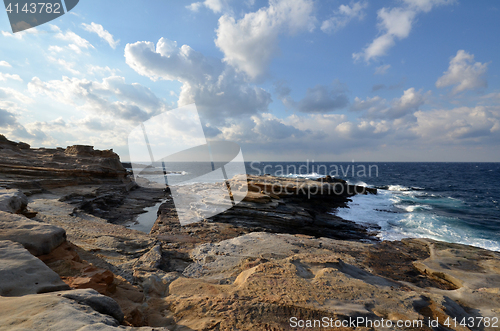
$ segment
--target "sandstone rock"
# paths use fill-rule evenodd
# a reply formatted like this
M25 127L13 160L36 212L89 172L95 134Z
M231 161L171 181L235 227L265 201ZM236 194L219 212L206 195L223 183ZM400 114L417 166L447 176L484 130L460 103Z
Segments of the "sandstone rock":
M41 261L35 257L19 244L11 241L2 240L0 243L0 296L19 296L23 295L49 292L69 289L69 286L64 283L57 274L50 269Z
M28 199L20 190L12 189L4 189L0 188L0 211L11 213L18 213L25 209L28 203Z
M115 314L115 310L110 310L108 305L118 308L107 297L96 294L91 290L73 290L73 291L32 295L27 295L20 297L0 297L0 331L23 330L50 330L79 331L112 331L117 330L166 331L168 328L133 327L120 326L117 320L109 314ZM96 311L96 308L103 311L104 313Z
M0 187L17 188L29 191L35 189L45 188L45 189L83 184L109 182L121 183L125 180L128 184L130 179L125 179L127 174L120 162L118 155L111 150L105 151L95 151L92 146L71 146L66 149L30 149L28 144L11 142L2 136L0 140L0 148L2 152L2 158L0 162Z
M112 286L114 279L114 275L111 271L93 266L87 266L81 270L78 276L66 281L72 288L79 289L86 289L90 288L96 290L102 294L108 294L111 289L112 291Z
M81 155L92 156L94 151L94 150L93 146L83 145L74 145L72 146L68 146L65 151L65 154L74 155Z
M107 269L133 283L133 267L137 260L155 245L156 240L144 233L128 229L121 225L111 224L104 219L92 216L83 212L77 212L75 216L70 216L72 208L67 203L59 201L58 196L48 196L42 199L33 198L30 208L38 212L34 220L53 225L65 229L69 241L82 249L82 258L100 268Z
M139 287L131 284L121 277L113 274L108 270L91 264L80 257L78 252L83 253L85 252L71 243L66 242L57 248L48 255L38 257L60 276L64 282L74 288L82 288L93 289L104 295L108 296L118 303L124 315L124 322L128 325L139 326L146 325L148 319L151 314L155 314L154 309L160 310L165 309L159 304L150 304L145 298L143 290ZM93 260L97 265L99 260ZM91 254L86 253L87 256Z
M92 289L87 290L78 290L66 291L58 293L63 297L73 300L85 305L89 306L94 309L94 310L103 314L111 316L117 320L118 322L122 322L124 318L124 314L116 301L107 296L102 295Z
M184 276L170 283L168 300L178 323L194 329L231 329L250 330L261 329L290 330L289 320L292 315L302 319L320 319L325 316L334 320L363 317L372 320L417 321L417 327L400 328L395 325L387 330L432 330L428 325L429 320L439 318L440 324L439 329L443 329L445 320L493 317L499 313L500 301L498 282L500 254L461 245L449 244L423 239L406 239L401 242L363 243L295 235L260 233L253 233L214 244L201 244L191 252L194 263L185 269ZM456 286L448 286L445 274L453 275ZM427 271L418 272L414 265L430 267ZM465 330L461 325L449 328L453 330ZM355 330L369 330L363 326ZM478 276L483 287L475 280ZM483 330L496 330L490 326Z
M21 243L23 246L36 256L50 253L55 248L66 240L66 232L62 228L29 219L23 216L8 213L0 211L0 240L9 240Z
M319 185L317 181L307 180L294 181L271 178L272 182L267 183L267 177L248 176L250 181L255 182L254 186L259 188L260 192L249 191L244 199L236 205L209 218L209 222L213 222L213 226L199 222L180 227L177 215L179 211L170 199L160 206L158 218L150 233L161 235L165 233L182 238L187 234L191 235L194 241L220 241L229 227L223 223L229 224L232 232L244 233L266 231L276 233L306 234L316 236L322 236L339 239L357 240L362 239L377 240L367 227L340 218L332 214L332 209L346 206L348 197L344 195L327 194L328 190L321 194L321 189L314 194L308 195L307 187L311 188ZM190 212L194 212L192 206L204 211L219 206L224 197L220 190L215 190L212 200L208 201L197 196L198 185L184 185L180 190L190 197ZM274 190L276 194L267 192L259 186L271 185L271 191L276 187L281 187L284 191L293 192L289 195L280 195L278 191ZM242 181L237 176L231 180L231 187L238 189ZM297 183L303 187L306 193L302 193L302 189L297 189Z
M160 266L162 259L162 253L161 246L162 245L158 244L153 247L146 253L140 257L137 261L134 266L134 268L138 269L151 270L155 270Z

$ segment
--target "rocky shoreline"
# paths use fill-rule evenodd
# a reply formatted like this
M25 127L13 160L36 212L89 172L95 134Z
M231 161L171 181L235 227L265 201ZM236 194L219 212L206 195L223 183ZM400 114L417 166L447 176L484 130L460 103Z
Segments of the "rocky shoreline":
M181 226L171 197L160 188L137 186L112 150L98 151L89 146L71 146L65 149L31 149L28 144L12 142L0 135L0 330L261 330L291 330L291 321L311 321L326 318L341 321L359 318L367 320L420 321L423 325L385 328L366 325L348 325L342 330L495 330L494 326L479 325L480 318L500 318L500 254L475 247L423 239L380 242L371 230L331 214L331 209L346 207L350 196L357 193L376 194L376 191L363 191L335 178L289 180L267 176L236 177L231 180L232 188L246 180L249 190L242 202L222 213L200 222ZM158 210L158 219L149 234L127 228L144 209L165 200ZM446 318L459 321L472 319L475 323L468 325L445 325ZM343 187L342 194L332 193L331 187ZM431 325L437 319L440 325Z

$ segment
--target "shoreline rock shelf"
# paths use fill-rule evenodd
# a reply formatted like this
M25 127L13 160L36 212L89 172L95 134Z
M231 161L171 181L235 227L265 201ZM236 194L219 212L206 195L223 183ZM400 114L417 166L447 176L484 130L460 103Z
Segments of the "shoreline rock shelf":
M332 209L345 207L353 193L377 194L375 190L351 186L339 179L325 177L316 181L257 176L231 178L232 194L241 194L242 181L247 181L249 190L242 202L220 214L197 223L181 226L172 199L161 190L135 186L112 151L96 151L90 146L74 146L63 149L30 149L28 144L12 142L0 136L0 320L0 330L24 329L105 330L289 330L291 317L304 320L358 318L422 321L421 330L433 330L427 322L438 319L443 330L446 318L464 320L500 317L500 253L463 245L440 242L428 239L409 239L379 242L369 229L330 214ZM159 207L156 223L149 234L124 227L144 208L166 198L166 202ZM493 327L476 323L475 327L451 326L453 330L497 330ZM360 326L356 330L378 329Z

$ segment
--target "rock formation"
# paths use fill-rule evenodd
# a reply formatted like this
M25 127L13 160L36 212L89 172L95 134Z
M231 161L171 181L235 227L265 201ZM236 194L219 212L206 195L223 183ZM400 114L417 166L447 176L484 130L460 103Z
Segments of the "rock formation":
M96 183L125 178L126 172L120 162L118 155L111 150L101 151L94 150L92 146L85 146L77 145L66 148L47 149L43 148L31 149L28 144L11 142L0 134L0 149L2 156L0 160L0 187L29 189L36 190L76 185Z
M0 136L0 234L0 330L291 330L327 321L332 329L353 330L498 330L500 314L500 254L478 248L423 239L405 239L401 241L379 242L373 230L331 215L332 208L344 208L353 194L376 194L375 190L351 186L339 179L325 177L316 181L303 179L295 180L263 176L236 177L231 180L232 194L239 194L237 188L247 180L249 189L242 202L220 214L197 223L181 226L171 196L159 189L135 186L112 151L96 151L90 146L72 146L65 149L30 149L28 144L11 142ZM143 208L164 200L151 233L139 232L126 227ZM223 198L222 195L194 202L208 204ZM196 193L197 185L184 187Z

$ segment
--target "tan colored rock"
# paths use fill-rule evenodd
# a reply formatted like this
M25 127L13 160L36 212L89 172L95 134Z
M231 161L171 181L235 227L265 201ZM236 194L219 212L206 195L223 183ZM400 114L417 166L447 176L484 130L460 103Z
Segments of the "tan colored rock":
M166 331L168 328L134 327L119 326L118 321L112 316L118 314L119 308L108 297L97 294L92 290L75 290L63 292L33 295L27 295L20 297L0 297L0 331L22 330L87 331L112 331L116 330L143 331Z
M29 219L23 216L8 213L0 211L0 240L9 240L18 242L36 256L50 253L55 248L66 241L66 232L61 228L48 224Z
M18 296L64 290L69 289L69 286L64 283L57 274L48 267L41 261L28 252L21 244L10 241L1 240L0 245L0 296Z
M401 242L384 242L376 244L344 241L306 236L263 233L251 233L243 236L212 244L202 244L192 251L193 264L186 268L184 275L171 283L167 300L178 323L194 329L290 330L290 317L306 320L320 319L326 316L335 320L366 318L372 321L391 320L395 324L389 328L373 328L377 330L431 330L428 320L438 318L442 329L446 320L499 316L500 299L497 280L500 272L497 268L500 257L497 253L465 246L420 239L406 239ZM420 273L412 265L432 265L435 272ZM403 328L395 326L398 320L409 321L418 326ZM452 275L457 281L455 285L440 277L445 273ZM457 324L449 329L455 330L469 330ZM483 287L472 281L479 276ZM368 330L365 325L361 325L355 330ZM474 290L466 284L476 284ZM496 330L490 326L483 330ZM354 330L348 327L343 330Z

